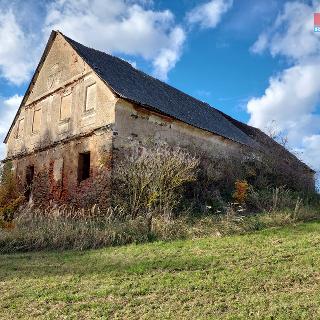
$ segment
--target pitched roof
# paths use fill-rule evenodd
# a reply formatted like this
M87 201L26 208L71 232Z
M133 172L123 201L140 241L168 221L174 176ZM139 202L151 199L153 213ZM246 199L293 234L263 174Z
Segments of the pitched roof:
M86 63L92 67L95 71L107 84L112 90L122 98L126 99L174 118L201 129L203 129L247 146L255 147L256 143L247 135L231 122L224 117L219 111L207 104L194 98L171 86L140 71L131 66L128 62L100 51L85 46L65 36L64 37L79 55L83 58Z

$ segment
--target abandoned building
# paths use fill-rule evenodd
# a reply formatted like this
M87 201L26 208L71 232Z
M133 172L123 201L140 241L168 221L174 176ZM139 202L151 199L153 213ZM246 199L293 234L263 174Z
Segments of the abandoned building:
M261 131L238 121L216 109L132 67L128 62L85 46L65 36L60 32L52 31L44 52L5 140L7 147L7 155L4 162L10 161L21 186L31 186L37 178L41 182L28 192L42 201L52 200L69 201L91 188L111 191L112 165L116 154L133 145L143 145L145 141L162 141L185 148L191 147L217 158L226 159L233 158L239 160L238 165L246 161L259 158L261 154L277 159L276 174L284 172L299 189L314 189L314 171ZM108 176L100 177L98 172L103 169L108 172ZM92 203L96 201L95 197L86 200Z

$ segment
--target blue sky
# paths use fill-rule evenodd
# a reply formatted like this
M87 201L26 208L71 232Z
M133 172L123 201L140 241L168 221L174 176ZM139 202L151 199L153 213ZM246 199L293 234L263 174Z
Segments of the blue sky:
M290 149L298 153L301 158L315 169L320 171L320 81L318 76L320 72L320 33L313 32L313 13L320 10L320 1L250 0L98 0L7 1L0 0L0 139L4 136L25 91L51 30L56 29L82 43L124 58L137 67L202 100L240 120L268 131L278 131L288 137ZM4 145L0 149L0 158L4 156Z

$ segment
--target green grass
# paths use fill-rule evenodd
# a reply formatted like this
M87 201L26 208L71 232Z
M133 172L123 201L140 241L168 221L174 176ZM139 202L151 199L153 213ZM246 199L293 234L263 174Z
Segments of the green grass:
M194 240L153 243L79 252L45 252L7 255L0 255L0 319L320 319L320 223L306 223L291 227L265 230L260 232L245 235L220 238L205 238Z

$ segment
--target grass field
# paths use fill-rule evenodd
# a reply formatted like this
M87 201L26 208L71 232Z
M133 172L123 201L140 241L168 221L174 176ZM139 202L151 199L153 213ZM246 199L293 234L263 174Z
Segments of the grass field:
M248 235L219 238L205 238L193 240L136 245L81 252L47 252L5 255L0 255L0 319L320 319L320 223L307 223L291 227L267 230Z

